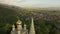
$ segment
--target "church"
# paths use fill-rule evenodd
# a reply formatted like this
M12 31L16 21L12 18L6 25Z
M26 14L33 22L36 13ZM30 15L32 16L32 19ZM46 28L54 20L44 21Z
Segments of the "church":
M26 29L26 25L27 26L25 23L23 28L22 26L22 21L20 21L19 18L17 22L16 23L17 27L16 29L14 24L12 25L12 29L11 34L35 34L35 31L33 18L31 18L31 24L29 32L28 33L28 29Z

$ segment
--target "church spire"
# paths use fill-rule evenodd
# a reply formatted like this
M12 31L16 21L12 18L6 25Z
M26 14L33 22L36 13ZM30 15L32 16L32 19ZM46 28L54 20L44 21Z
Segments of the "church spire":
M32 22L30 27L30 31L29 34L35 34L35 30L34 25L33 18L31 18Z

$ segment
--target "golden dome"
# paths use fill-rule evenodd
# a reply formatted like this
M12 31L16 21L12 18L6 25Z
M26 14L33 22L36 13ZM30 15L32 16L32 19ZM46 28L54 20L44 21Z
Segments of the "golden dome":
M19 19L17 22L17 25L23 24L22 23Z

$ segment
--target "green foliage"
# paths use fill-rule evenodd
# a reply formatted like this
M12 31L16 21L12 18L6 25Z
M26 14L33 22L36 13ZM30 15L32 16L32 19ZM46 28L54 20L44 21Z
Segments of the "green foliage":
M34 17L35 32L36 31L36 34L60 34L60 26L58 25L58 19L55 19L55 17L53 17L53 19L50 19L50 20L46 20L42 18L39 19L38 17L41 17L41 16L36 16L39 15L41 12L42 14L46 14L47 15L47 14L54 14L57 15L60 14L59 10L58 12L52 10L52 11L51 10L32 9L32 8L31 9L24 8L24 9L21 8L20 10L20 12L16 12L14 10L11 10L6 8L2 8L2 7L0 7L0 34L9 34L11 30L11 26L12 24L16 24L16 21L17 21L17 15L21 21L23 22L22 24L27 24L27 29L29 29L31 23L31 17ZM36 14L38 14L36 15ZM51 11L51 12L50 12ZM36 18L37 17L37 18ZM37 19L38 18L38 19Z

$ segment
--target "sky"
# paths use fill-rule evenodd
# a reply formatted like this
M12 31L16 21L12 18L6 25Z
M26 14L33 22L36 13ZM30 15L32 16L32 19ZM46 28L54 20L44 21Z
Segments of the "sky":
M3 3L11 5L15 5L21 7L60 7L60 0L0 0L0 3Z

